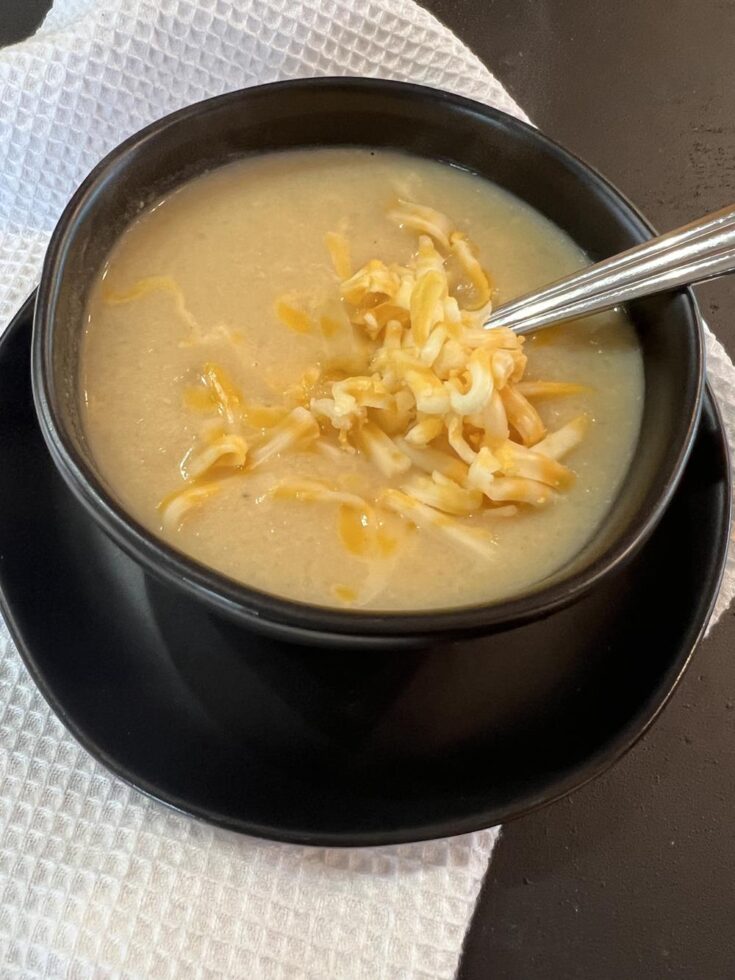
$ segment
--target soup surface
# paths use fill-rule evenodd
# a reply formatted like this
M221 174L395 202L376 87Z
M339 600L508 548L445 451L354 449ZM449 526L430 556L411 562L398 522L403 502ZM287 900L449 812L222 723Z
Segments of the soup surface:
M391 610L451 607L497 599L519 592L559 568L579 550L604 518L633 455L642 409L643 367L634 329L622 314L612 313L541 332L521 346L512 338L483 350L477 328L489 296L495 306L584 265L586 258L567 236L522 202L480 178L438 163L382 151L343 149L286 152L237 162L193 180L150 208L127 229L108 257L89 302L81 366L88 444L113 492L134 517L178 549L235 579L281 596L327 605ZM430 267L423 294L407 300L396 283L415 285Z

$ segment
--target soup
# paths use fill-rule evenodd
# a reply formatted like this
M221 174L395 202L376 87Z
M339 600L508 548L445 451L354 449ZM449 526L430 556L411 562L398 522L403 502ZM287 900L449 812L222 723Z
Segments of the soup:
M238 161L192 180L148 209L126 230L105 261L88 303L81 363L85 426L90 448L112 492L137 520L177 549L243 583L287 598L332 606L389 610L437 609L491 601L522 592L571 560L605 517L633 455L642 411L644 367L633 327L620 312L544 330L524 342L506 330L482 331L479 325L492 307L585 265L585 255L564 233L518 199L480 178L435 162L384 151L348 148L284 152Z

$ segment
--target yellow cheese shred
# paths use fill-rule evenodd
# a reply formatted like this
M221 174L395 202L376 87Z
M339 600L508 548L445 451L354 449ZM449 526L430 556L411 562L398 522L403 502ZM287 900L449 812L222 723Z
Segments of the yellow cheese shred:
M344 235L334 232L329 232L326 236L325 240L336 274L341 281L349 279L352 274L352 268L349 244Z
M336 597L345 604L350 605L357 601L359 594L357 590L349 586L341 584L334 585L333 591Z
M290 329L295 332L301 334L307 334L312 332L313 326L311 318L304 311L300 310L288 303L282 299L278 299L275 304L275 313L279 320Z

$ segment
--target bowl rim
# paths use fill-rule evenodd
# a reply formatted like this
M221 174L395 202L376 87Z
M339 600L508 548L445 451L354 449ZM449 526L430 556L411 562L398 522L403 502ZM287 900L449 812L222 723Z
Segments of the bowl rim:
M694 331L694 390L687 407L690 422L663 490L652 508L637 514L624 534L586 567L537 590L489 603L420 611L339 609L285 598L241 583L181 552L139 523L107 489L77 449L66 427L53 372L54 311L67 249L79 221L94 207L97 190L147 144L154 143L170 128L227 104L269 96L275 91L336 91L402 94L414 99L431 99L478 115L528 138L578 176L592 180L647 232L655 234L654 228L624 194L594 168L536 128L500 110L453 93L411 83L371 78L326 76L277 82L232 91L186 106L147 125L111 150L84 179L63 211L51 237L42 268L34 315L31 370L34 404L44 439L60 474L79 501L111 538L149 573L177 586L224 615L298 639L307 635L314 642L342 637L402 638L438 634L464 634L518 625L547 615L580 599L602 578L622 567L652 533L670 502L692 448L702 406L705 374L703 329L696 302L690 289L672 290L668 295L683 297Z

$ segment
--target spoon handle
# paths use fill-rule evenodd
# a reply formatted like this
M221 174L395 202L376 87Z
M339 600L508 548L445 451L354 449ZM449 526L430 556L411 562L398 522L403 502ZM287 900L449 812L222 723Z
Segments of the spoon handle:
M534 331L561 321L602 311L639 297L710 279L735 271L735 204L615 256L581 270L550 285L497 308L483 325L487 328L506 326L520 334Z

